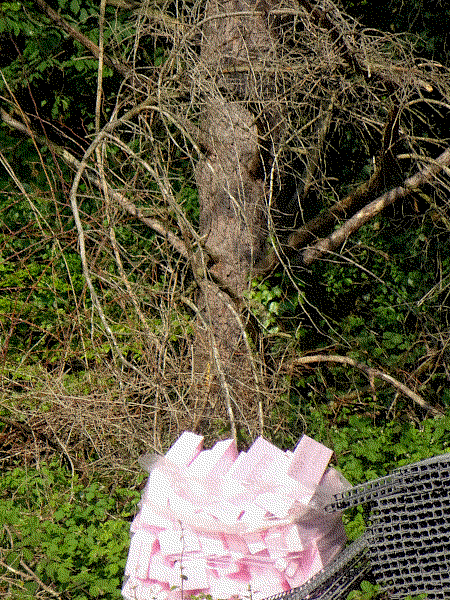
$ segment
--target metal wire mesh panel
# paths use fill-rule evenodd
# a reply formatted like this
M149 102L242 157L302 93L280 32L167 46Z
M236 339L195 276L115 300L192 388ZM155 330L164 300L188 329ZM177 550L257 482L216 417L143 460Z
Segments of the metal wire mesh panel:
M290 591L281 593L271 598L270 600L302 600L306 599L311 600L317 599L324 600L336 600L342 597L345 592L348 592L357 587L359 583L367 573L369 569L369 565L366 554L367 546L367 536L364 535L347 548L325 569L321 571L302 586Z
M387 496L381 495L374 503L371 513L369 528L368 553L374 575L382 587L387 590L393 599L400 599L409 594L415 595L426 593L429 600L450 598L450 454L432 460L408 466L393 473L397 479L394 492Z
M400 600L409 595L426 594L427 600L450 600L450 453L402 467L386 477L371 481L335 496L333 501L324 509L328 512L340 511L361 504L366 506L369 515L369 523L363 536L352 544L329 565L308 582L299 588L275 596L270 600L341 600L371 571L380 587L394 600Z

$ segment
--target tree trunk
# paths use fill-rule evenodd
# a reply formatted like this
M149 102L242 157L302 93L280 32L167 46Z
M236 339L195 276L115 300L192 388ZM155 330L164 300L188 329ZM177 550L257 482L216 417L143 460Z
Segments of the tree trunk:
M258 95L258 87L262 85L266 63L270 61L273 47L268 24L263 12L255 2L208 0L202 39L201 64L206 94L204 119L202 125L208 153L198 164L196 174L200 205L200 233L216 261L208 270L214 281L202 282L198 300L201 317L197 331L196 371L201 374L213 367L207 382L208 389L200 393L209 394L212 405L224 394L229 394L228 402L239 399L239 406L248 406L244 396L255 398L255 373L240 318L242 306L239 300L248 286L254 265L264 254L267 235L265 173L269 167L268 160L262 162L260 148L261 125L268 115L258 115L258 120L250 109ZM262 75L257 81L257 73Z

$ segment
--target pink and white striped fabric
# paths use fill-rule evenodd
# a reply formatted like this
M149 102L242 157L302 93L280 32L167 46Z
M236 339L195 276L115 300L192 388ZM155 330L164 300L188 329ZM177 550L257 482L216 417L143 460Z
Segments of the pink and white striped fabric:
M351 486L338 472L328 466L333 451L304 435L293 452L283 452L260 436L247 451L238 453L234 440L219 441L210 450L203 450L203 437L190 432L184 432L163 458L153 459L149 477L143 493L140 509L131 526L132 535L122 594L125 600L180 600L194 595L209 594L215 599L246 598L257 600L301 585L321 569L342 549L346 539L340 515L323 513L320 509L332 495Z

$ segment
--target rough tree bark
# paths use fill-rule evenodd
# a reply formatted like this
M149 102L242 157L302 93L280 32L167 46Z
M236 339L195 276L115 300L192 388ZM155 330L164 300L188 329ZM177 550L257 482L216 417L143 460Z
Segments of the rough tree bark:
M270 159L262 161L260 149L262 130L273 139L276 128L275 117L263 112L256 115L251 110L251 99L258 98L257 88L268 83L262 79L267 61L273 60L275 51L268 21L262 6L253 0L209 0L206 7L201 53L201 71L204 77L205 101L204 119L202 125L208 151L195 170L200 202L200 234L216 260L209 270L210 277L220 282L220 288L213 281L204 279L200 285L198 304L201 314L197 335L196 371L202 373L213 368L207 383L213 404L224 391L223 387L228 385L231 398L254 393L255 374L239 316L241 308L239 300L247 288L255 264L264 253L267 233L265 174L270 167ZM245 98L247 102L237 101Z

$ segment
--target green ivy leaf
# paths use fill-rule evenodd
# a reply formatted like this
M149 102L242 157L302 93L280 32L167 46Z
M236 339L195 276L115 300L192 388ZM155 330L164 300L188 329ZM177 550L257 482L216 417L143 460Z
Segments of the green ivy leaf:
M80 10L80 4L79 0L71 0L70 4L70 8L72 12L77 16Z

